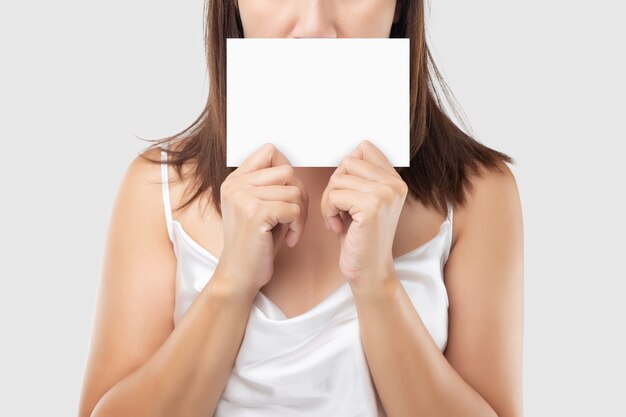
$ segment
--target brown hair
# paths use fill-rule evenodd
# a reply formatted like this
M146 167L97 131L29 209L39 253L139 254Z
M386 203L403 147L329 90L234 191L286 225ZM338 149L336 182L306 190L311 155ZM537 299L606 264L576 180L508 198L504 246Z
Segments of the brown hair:
M465 204L465 189L471 186L469 175L480 174L479 167L502 169L504 163L516 163L510 156L487 147L459 128L447 115L440 96L435 87L434 81L438 81L455 114L466 127L453 103L453 97L435 64L426 41L423 0L398 0L399 20L391 26L390 38L410 38L410 167L395 167L408 186L409 192L426 206L433 206L445 216L448 201L454 204ZM156 140L141 139L156 142L144 150L149 150L163 145L168 146L169 157L167 163L172 165L182 179L182 165L193 161L191 196L177 208L182 209L210 189L212 202L221 217L220 187L225 178L237 168L226 166L225 123L226 97L226 38L243 38L243 29L235 0L207 0L204 6L205 18L204 23L205 45L210 83L210 92L204 110L191 125L177 134ZM170 143L181 141L180 149L172 149ZM146 159L156 163L162 162L142 155Z

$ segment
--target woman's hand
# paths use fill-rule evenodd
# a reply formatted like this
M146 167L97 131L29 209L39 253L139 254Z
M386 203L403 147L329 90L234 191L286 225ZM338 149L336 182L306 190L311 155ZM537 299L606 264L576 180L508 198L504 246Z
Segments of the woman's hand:
M255 151L234 171L225 179L221 186L221 204L224 234L224 246L217 266L223 271L227 287L249 294L255 294L272 278L275 258L283 238L291 248L299 240L303 232L308 212L308 196L302 182L295 176L293 168L285 156L270 143L266 143Z
M340 269L351 285L361 288L375 288L390 276L390 272L394 271L392 248L395 233L400 214L408 191L408 187L381 151L371 141L363 140L352 153L343 159L331 177L321 199L321 212L328 227L339 236L341 252L340 257Z

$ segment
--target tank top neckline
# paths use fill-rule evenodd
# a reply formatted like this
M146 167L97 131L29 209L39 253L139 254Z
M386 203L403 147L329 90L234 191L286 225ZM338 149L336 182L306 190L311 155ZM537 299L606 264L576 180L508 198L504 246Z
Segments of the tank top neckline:
M330 318L327 314L333 311L340 301L347 298L342 295L349 295L350 289L348 281L344 281L319 302L308 310L295 316L289 317L268 297L259 290L254 301L254 313L263 321L272 323L272 330L276 331L275 326L279 326L288 334L293 334L299 324L306 321L320 323ZM430 239L409 252L394 258L393 262L397 265L410 260L429 248L438 241L451 224L452 209L449 204L448 215L440 225L438 233ZM172 223L186 243L191 247L201 256L215 267L220 259L205 248L189 235L179 221L172 219Z
M182 223L177 220L172 218L171 223L177 226L177 229L184 240L202 256L216 265L219 261L219 258L208 250L188 234ZM424 250L437 240L446 226L450 224L452 209L449 207L447 216L440 225L437 234L417 247L406 253L393 258L394 262L403 260L411 257Z

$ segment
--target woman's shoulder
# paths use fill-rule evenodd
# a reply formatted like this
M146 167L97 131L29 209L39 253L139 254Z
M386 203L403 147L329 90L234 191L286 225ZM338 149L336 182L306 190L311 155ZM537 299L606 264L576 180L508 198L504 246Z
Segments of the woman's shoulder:
M142 151L130 160L126 168L125 178L131 181L147 181L151 183L153 179L160 179L161 148L157 147L152 147Z
M173 164L165 164L164 162L170 159L168 152L170 150L178 150L181 145L173 142L172 144L150 147L140 152L135 158L131 160L126 170L125 179L129 186L142 190L146 199L145 204L151 206L144 208L154 210L154 205L160 205L162 202L163 183L166 182L173 201L179 192L179 188L187 188L189 184L192 180L194 168L192 161L187 161L181 165L180 171L175 168Z
M521 199L516 178L509 165L503 162L496 167L486 167L479 165L478 169L468 177L468 184L465 191L463 204L456 204L454 208L454 226L457 232L455 240L464 233L474 229L479 225L491 225L495 227L500 224L515 222L521 223Z
M185 160L178 170L173 164L164 165L162 160L169 159L168 150L180 151L185 145L181 142L175 142L162 148L149 149L135 159L131 164L129 171L133 171L138 183L150 183L150 189L146 189L147 199L145 203L144 210L157 214L156 222L160 222L158 227L167 239L167 227L172 227L167 220L168 215L173 222L178 222L183 229L184 233L213 253L219 253L222 242L221 227L221 218L212 202L212 194L208 191L204 191L195 198L191 198L196 192L197 183L195 162L192 158ZM154 164L148 160L162 162L159 164ZM151 183L157 183L158 187L153 187Z
M128 162L116 195L114 213L124 214L124 218L129 224L141 218L141 224L147 226L147 230L142 230L142 234L155 233L167 239L167 230L164 220L165 216L163 204L162 193L161 148L156 147L142 151Z

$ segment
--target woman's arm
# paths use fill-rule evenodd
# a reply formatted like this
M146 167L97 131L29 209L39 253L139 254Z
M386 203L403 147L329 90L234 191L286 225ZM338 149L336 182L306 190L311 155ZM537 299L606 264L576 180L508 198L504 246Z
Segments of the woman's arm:
M374 382L388 417L424 415L429 417L480 416L521 417L523 413L522 400L523 272L523 233L521 208L516 182L507 166L506 173L488 172L475 180L466 206L455 212L456 241L445 268L445 279L450 302L448 343L444 354L438 349L396 276L391 270L387 287L354 293L360 324L363 345Z
M112 211L95 313L93 332L80 401L79 413L80 417L201 416L212 415L228 378L241 343L254 295L236 292L223 282L227 273L220 266L174 329L172 319L174 301L176 260L166 230L161 191L159 165L150 163L138 157L130 165L122 182ZM151 159L158 159L158 151L152 151Z

